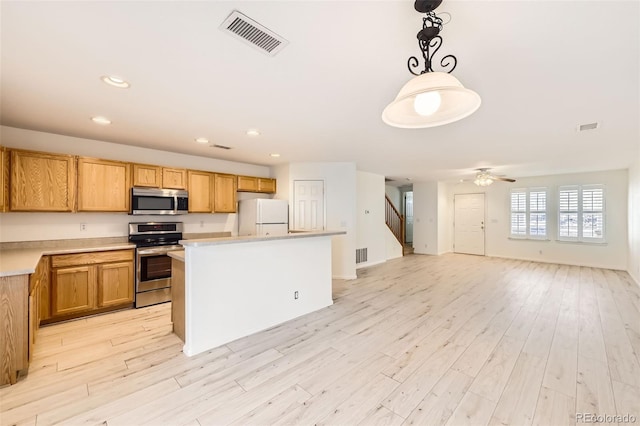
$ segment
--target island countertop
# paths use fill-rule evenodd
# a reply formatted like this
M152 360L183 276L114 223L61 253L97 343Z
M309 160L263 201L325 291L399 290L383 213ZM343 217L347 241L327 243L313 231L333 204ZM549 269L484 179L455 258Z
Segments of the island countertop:
M200 247L205 246L244 243L280 240L308 238L330 236L346 234L346 231L331 231L326 231L307 232L301 231L292 231L287 234L259 236L241 236L217 238L196 239L184 240L179 241L180 244L186 247Z

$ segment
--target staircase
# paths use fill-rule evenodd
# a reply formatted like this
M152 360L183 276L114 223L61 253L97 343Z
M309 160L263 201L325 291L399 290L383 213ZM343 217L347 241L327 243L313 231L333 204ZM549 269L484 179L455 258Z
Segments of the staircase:
M413 253L413 247L405 244L404 237L404 233L405 221L404 216L400 214L387 195L385 195L385 220L386 224L403 248L403 256L407 254Z

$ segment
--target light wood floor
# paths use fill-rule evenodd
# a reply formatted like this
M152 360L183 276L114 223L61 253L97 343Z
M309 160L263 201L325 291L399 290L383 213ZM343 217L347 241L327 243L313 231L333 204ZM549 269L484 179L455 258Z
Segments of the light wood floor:
M42 328L37 336L36 351L28 376L14 386L0 389L2 424L85 424L132 425L305 424L379 425L388 424L559 425L576 423L576 413L634 415L640 423L640 290L625 272L451 254L437 257L412 255L360 271L358 280L334 282L335 305L191 358L182 355L180 341L171 331L169 304L111 314Z

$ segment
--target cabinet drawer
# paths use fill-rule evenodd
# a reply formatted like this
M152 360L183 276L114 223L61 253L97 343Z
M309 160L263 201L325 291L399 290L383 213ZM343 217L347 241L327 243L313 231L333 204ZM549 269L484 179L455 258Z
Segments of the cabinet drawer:
M79 265L86 265L112 262L127 261L132 261L134 258L134 250L114 250L112 251L90 252L85 253L62 255L56 255L51 257L51 265L53 268Z

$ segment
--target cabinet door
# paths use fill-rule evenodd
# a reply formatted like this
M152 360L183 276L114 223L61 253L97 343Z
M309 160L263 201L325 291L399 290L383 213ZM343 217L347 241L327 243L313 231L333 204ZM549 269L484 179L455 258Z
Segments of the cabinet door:
M162 168L162 187L168 189L187 189L186 182L187 176L186 169L182 169Z
M78 161L78 211L129 212L130 164L128 163L80 157Z
M117 305L134 303L133 262L122 262L120 263L98 265L98 307L105 307Z
M52 287L53 295L52 312L53 316L57 316L90 310L95 308L96 302L96 266L82 266L77 267L54 269Z
M60 155L18 150L11 150L10 210L15 211L74 211L76 196L76 178L75 157L68 155Z
M254 177L244 176L237 176L237 191L252 192L258 192L258 178Z
M43 256L40 261L35 272L37 275L40 281L39 297L40 299L38 303L39 311L39 322L51 318L51 303L52 299L51 288L50 256Z
M229 213L236 213L236 176L234 175L215 174L214 179L215 184L214 191L214 212Z
M9 181L9 165L8 152L5 147L0 147L0 164L1 168L0 179L0 212L4 212L8 210L9 205L8 201L9 187L8 185Z
M275 193L276 191L276 181L275 179L265 178L258 178L258 190L259 192L270 193Z
M133 164L133 186L140 187L150 187L159 188L161 187L162 171L160 167L151 165Z
M212 173L189 170L188 175L189 207L189 212L196 213L211 213L213 210L213 182L214 178Z

